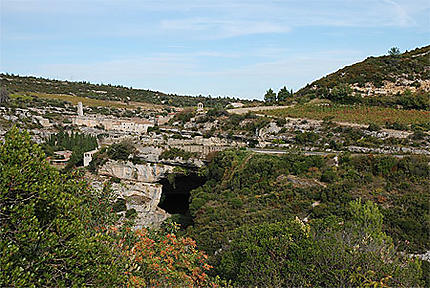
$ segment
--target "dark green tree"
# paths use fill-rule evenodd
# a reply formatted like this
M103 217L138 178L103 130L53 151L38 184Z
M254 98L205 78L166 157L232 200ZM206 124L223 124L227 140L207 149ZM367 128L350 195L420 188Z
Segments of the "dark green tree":
M401 54L399 48L397 47L392 47L389 51L388 49L388 54L391 56L399 56Z
M87 184L71 174L61 174L46 162L44 154L39 146L32 143L27 132L20 132L14 127L5 135L5 141L0 147L0 252L0 287L66 287L91 286L106 287L121 286L124 280L120 261L111 246L112 240L107 234L99 233L97 229L111 224L114 219L110 211L112 198L109 191L96 192L91 190Z
M288 100L286 99L292 96L286 86L284 86L284 87L280 89L277 95L277 100L278 102L282 102L286 100Z
M256 225L244 225L233 232L230 243L218 255L219 263L216 267L218 273L233 281L239 287L253 286L288 287L308 286L325 287L387 287L391 286L404 287L418 286L422 284L420 280L421 274L420 262L398 254L393 247L391 238L382 232L383 217L376 204L369 202L362 204L360 200L350 202L350 214L346 221L332 216L321 220L317 220L309 225L301 222L298 218L274 223L264 223Z
M270 88L271 89L267 90L265 95L264 96L264 101L267 103L272 103L276 102L276 97L277 99L276 93Z

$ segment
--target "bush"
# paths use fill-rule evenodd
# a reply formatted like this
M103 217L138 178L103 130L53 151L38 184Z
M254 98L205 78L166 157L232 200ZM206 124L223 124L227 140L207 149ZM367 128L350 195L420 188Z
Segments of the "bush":
M115 143L110 146L107 150L107 154L110 159L115 160L128 160L130 155L134 154L136 150L133 144L129 142L124 141L122 142L117 144Z
M174 159L178 157L183 159L184 160L188 160L191 158L197 158L198 154L196 153L188 152L178 148L171 148L167 150L165 150L160 154L159 158L162 159Z
M224 247L219 254L216 269L218 273L230 279L239 287L251 286L262 287L300 287L305 286L328 287L349 287L376 286L387 287L392 285L403 287L419 286L421 274L420 262L398 254L393 248L391 239L382 232L382 215L376 205L371 202L363 204L360 200L349 203L350 209L349 220L343 224L340 219L331 216L315 222L311 225L303 224L298 218L274 223L265 223L254 225L244 225L233 232L231 242Z
M0 287L25 287L34 285L48 287L81 286L118 286L125 280L121 266L121 261L113 262L113 251L108 243L111 238L96 231L97 227L111 224L114 219L110 211L112 196L105 190L99 193L89 189L88 185L72 175L68 174L61 175L44 160L45 156L37 145L31 143L28 133L21 133L15 127L6 134L4 145L0 145L0 248L2 255L0 262Z
M333 183L335 181L336 177L337 177L335 172L331 169L327 169L322 173L320 181L321 180L322 182Z
M80 180L83 174L61 174L47 163L40 147L31 142L28 133L21 133L15 127L5 135L5 143L0 146L0 287L7 287L199 287L215 287L220 281L214 282L206 273L212 268L207 262L207 256L196 249L194 239L175 236L178 231L175 225L167 230L157 230L145 229L134 231L125 223L119 227L114 225L117 218L111 211L114 197L107 185L101 192L91 190L88 184ZM137 212L131 209L126 212L129 217ZM124 201L120 200L116 204L123 208Z
M380 131L381 129L382 128L378 125L374 123L372 123L368 126L367 130L370 131Z

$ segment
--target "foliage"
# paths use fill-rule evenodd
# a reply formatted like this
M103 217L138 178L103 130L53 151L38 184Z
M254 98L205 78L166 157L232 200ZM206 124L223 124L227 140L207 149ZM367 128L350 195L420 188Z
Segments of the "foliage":
M349 203L351 208L350 219L345 223L338 224L341 220L334 217L329 217L308 225L303 223L299 219L253 225L244 225L234 231L231 242L218 255L219 263L216 267L218 273L232 280L237 286L304 287L315 286L320 287L373 286L373 285L407 287L420 285L420 262L397 254L393 249L390 239L382 231L382 215L375 204L370 201L363 205L360 200Z
M340 84L330 89L330 91L326 94L328 95L321 95L326 97L322 97L322 98L326 98L336 103L346 104L350 104L359 103L362 99L351 92L353 92L349 85L345 84Z
M309 226L303 224L295 220L285 220L281 222L269 223L263 223L259 225L245 225L234 231L231 242L225 247L221 253L219 263L216 267L217 272L227 278L232 280L239 287L286 287L309 286L310 271L313 270L314 264L311 262L313 250L312 243L309 232Z
M296 93L299 99L304 98L311 99L317 97L327 98L330 90L340 85L352 85L356 84L360 87L364 87L366 83L370 83L377 88L383 86L385 80L395 83L399 79L406 78L413 83L411 85L419 86L419 81L429 79L430 75L428 67L428 53L430 50L430 46L425 46L402 54L398 54L399 50L393 47L388 55L377 57L369 57L363 61L350 66L347 66L307 85ZM357 103L362 102L368 105L395 106L396 102L385 96L377 95L374 97L368 97L360 100L360 98L350 99ZM335 102L344 98L334 97Z
M392 47L389 51L388 49L388 54L391 56L399 56L401 53L398 47Z
M0 249L2 253L0 260L0 287L13 287L147 287L218 287L223 283L217 278L210 278L206 273L211 267L207 262L207 256L196 249L195 242L189 238L177 236L177 226L164 230L145 229L133 231L127 222L118 226L113 209L124 210L124 201L114 202L114 197L107 185L101 192L94 191L81 179L82 175L79 171L73 174L67 173L61 174L47 163L40 147L32 143L28 134L14 128L6 134L5 143L0 146Z
M419 90L415 93L413 93L409 90L407 90L402 93L402 95L398 98L397 102L398 104L403 106L403 108L408 109L425 110L429 110L430 106L430 96L428 92L427 93L421 90Z
M389 156L340 156L339 167L331 167L331 159L319 156L308 156L287 154L282 157L256 154L244 151L227 151L216 153L203 173L207 178L207 183L191 192L190 211L194 221L194 226L187 229L187 234L197 240L198 246L212 256L215 252L229 244L234 230L246 224L270 223L297 216L301 218L320 219L330 216L335 216L347 219L350 201L360 197L380 205L379 209L384 216L383 232L392 237L399 248L410 253L421 253L429 249L430 238L427 232L430 228L428 184L430 186L428 157L405 157L401 159Z
M184 124L190 121L190 120L195 114L195 112L191 109L187 109L182 111L181 111L175 114L174 118L171 120L172 122L177 121L182 122L180 123Z
M126 272L128 283L131 287L214 287L219 286L206 274L212 267L207 262L207 256L196 249L196 245L194 240L190 238L175 236L178 229L177 224L172 224L169 231L162 231L143 229L132 232L126 228L122 229L113 228L110 232L115 234L118 240L117 244L124 257L132 260Z
M286 86L284 86L284 87L280 89L277 95L277 101L279 102L283 102L289 98L293 96L292 90L290 91L288 90Z
M141 102L160 105L164 104L179 107L195 107L199 102L203 103L205 107L215 107L220 105L225 108L229 103L239 101L239 99L226 97L185 96L181 96L174 94L167 94L160 92L108 84L95 84L84 81L80 82L54 80L42 78L20 76L11 74L0 74L2 79L2 83L11 93L24 92L37 92L37 97L45 97L65 100L76 104L76 100L80 97L79 101L87 105L96 106L121 107L123 108L127 107L131 108L135 107L133 103L126 103L130 101L137 102ZM245 103L258 102L241 99L240 101ZM93 100L99 100L93 104Z
M405 126L400 128L407 129L407 125L426 125L430 116L430 111L401 110L390 108L361 106L355 105L340 105L336 104L329 106L322 106L310 104L305 104L287 108L272 110L261 112L267 115L278 117L284 117L305 118L322 120L330 116L335 121L365 124L374 124L381 125L397 123Z
M264 96L264 101L267 103L273 103L277 101L277 97L275 92L270 88L271 89L267 90Z
M183 159L184 160L188 160L191 158L197 158L198 154L196 153L188 152L184 150L177 148L174 147L167 150L165 150L160 154L159 158L162 159L174 159L178 157Z
M129 159L129 156L134 154L136 150L134 146L131 142L127 141L121 141L123 142L111 144L107 150L107 154L110 159L115 160L123 160L125 161Z
M83 165L83 154L88 151L95 150L98 146L97 138L94 136L78 133L62 131L55 134L51 134L42 147L47 155L53 155L53 151L66 150L72 150L72 155L67 166L70 168L79 165Z
M113 286L119 285L124 278L121 274L120 262L115 260L115 253L110 246L105 244L111 237L97 233L96 228L102 225L109 225L113 219L110 212L110 203L112 199L107 192L96 193L90 189L86 183L68 174L62 175L44 161L45 156L37 145L32 144L27 133L21 133L14 127L6 136L5 143L0 146L0 224L0 248L2 255L0 262L0 286L4 287L42 286Z
M319 139L319 135L317 133L311 132L298 132L295 138L296 143L301 144L307 144L314 143Z
M367 130L372 131L380 131L381 129L382 128L378 125L374 123L370 123L367 129Z
M5 87L1 87L0 90L0 103L5 103L9 101L9 94Z

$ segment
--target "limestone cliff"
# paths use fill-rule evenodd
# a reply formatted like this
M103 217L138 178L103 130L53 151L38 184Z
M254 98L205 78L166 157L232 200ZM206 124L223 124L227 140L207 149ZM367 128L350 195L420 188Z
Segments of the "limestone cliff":
M164 165L152 163L140 164L136 164L136 165L129 161L126 162L110 160L102 166L99 170L99 174L108 176L115 177L125 180L129 180L139 182L154 183L165 177L170 173L173 172L173 166Z
M134 209L137 213L137 217L135 222L136 228L140 228L144 226L158 226L166 219L170 216L167 212L158 207L162 192L162 185L156 183L173 171L173 166L152 163L142 164L134 164L128 161L127 162L110 160L99 169L99 175L114 177L121 179L120 183L113 183L112 188L119 197L125 199L127 210Z
M157 206L160 200L162 192L162 185L160 184L139 182L123 180L119 183L114 183L111 188L117 193L119 198L125 198L127 210L134 209L137 213L136 224L136 228L141 228L144 226L157 226L170 216L167 212L161 209Z

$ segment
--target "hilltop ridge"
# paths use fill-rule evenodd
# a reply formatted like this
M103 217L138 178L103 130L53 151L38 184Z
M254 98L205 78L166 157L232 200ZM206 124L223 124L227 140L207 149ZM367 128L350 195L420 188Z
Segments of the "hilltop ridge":
M400 96L406 93L423 99L428 98L430 90L430 45L395 55L385 55L377 57L369 57L363 61L354 64L340 69L309 84L297 92L298 97L306 97L310 99L317 98L325 98L339 102L345 101L345 97L336 97L342 95L334 95L333 91L341 93L337 94L349 94L344 90L349 90L350 94L358 97L346 100L346 102L360 102L358 98L367 98L366 103L388 106L392 104L402 104L396 97ZM420 107L407 107L410 108L419 108L423 109L428 103L425 102L414 106L422 106Z
M84 97L93 99L126 102L130 101L173 106L179 107L184 106L196 106L200 101L207 107L213 107L218 105L227 106L229 103L239 101L239 99L228 97L216 97L194 96L171 94L144 89L138 89L119 85L103 84L96 84L85 81L71 81L48 79L42 77L22 76L4 73L0 73L0 78L1 86L6 88L11 93L25 93L30 92L50 94L60 94ZM241 102L251 102L248 100L240 99Z

